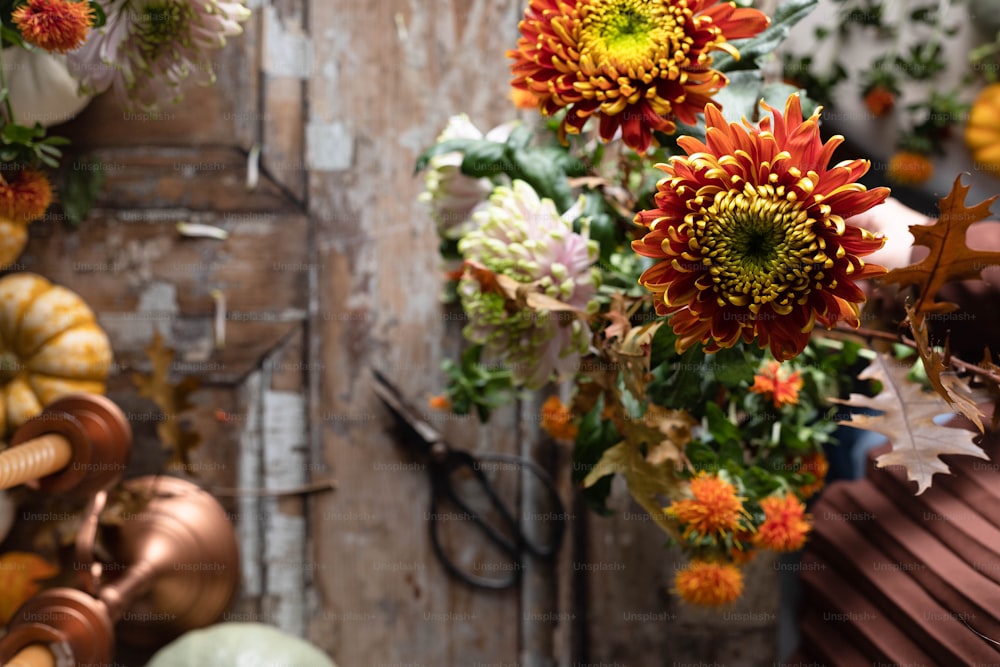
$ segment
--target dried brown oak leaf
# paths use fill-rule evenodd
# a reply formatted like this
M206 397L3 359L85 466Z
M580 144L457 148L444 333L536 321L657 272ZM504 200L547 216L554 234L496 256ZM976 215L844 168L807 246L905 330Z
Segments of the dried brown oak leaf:
M927 313L943 313L955 310L958 305L951 302L934 300L935 295L947 284L954 281L980 278L983 269L991 265L1000 265L1000 252L970 249L966 242L966 232L971 225L984 219L990 215L990 206L997 199L996 195L971 207L966 206L965 201L969 188L961 183L961 176L957 176L950 193L939 202L940 219L930 225L911 225L909 229L914 238L914 245L929 247L930 253L920 262L890 271L879 279L884 283L917 286L919 293L912 310L921 321Z
M675 522L664 513L661 497L675 497L679 491L680 482L672 463L653 464L643 455L638 444L624 441L604 451L601 458L590 471L583 481L583 487L593 486L599 479L610 474L621 474L625 479L629 490L634 499L648 512L657 525L669 535L679 539L680 535Z
M908 479L917 483L917 496L931 486L933 474L950 473L950 468L939 457L943 455L965 455L985 459L989 457L972 441L976 433L964 429L948 427L935 423L934 418L952 413L950 407L936 392L924 392L920 385L907 379L909 365L901 363L881 352L858 377L862 379L876 379L882 384L882 391L874 398L852 393L849 400L836 402L855 407L872 409L883 413L876 415L853 414L851 420L840 420L839 423L880 433L890 438L892 450L876 458L877 467L900 465L906 469Z
M983 415L973 398L970 388L954 373L947 370L943 355L929 344L926 320L915 318L911 306L905 306L911 331L928 379L935 391L955 409L967 417L983 433L984 427L982 419Z
M151 399L162 411L162 418L156 425L157 434L164 448L171 453L170 467L185 470L190 468L190 452L199 445L201 439L198 433L185 429L182 425L178 415L186 410L193 408L194 404L189 401L189 396L198 389L200 383L196 377L188 376L175 383L170 382L170 367L175 356L175 350L165 346L158 331L149 346L144 349L151 363L151 371L150 375L133 374L133 381L141 396Z

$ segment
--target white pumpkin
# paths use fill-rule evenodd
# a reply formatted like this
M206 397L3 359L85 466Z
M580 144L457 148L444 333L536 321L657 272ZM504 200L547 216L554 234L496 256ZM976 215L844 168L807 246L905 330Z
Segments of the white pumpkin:
M15 118L19 125L32 126L37 122L46 127L66 121L78 114L91 101L91 96L78 94L78 82L70 74L65 63L65 56L36 49L30 52L20 47L11 47L3 50L3 63L9 95Z
M336 667L335 663L316 647L302 639L288 634L272 626L258 623L222 623L203 629L189 632L167 645L155 654L145 667L185 667L202 666L223 667L272 667L276 665L293 665L297 667Z

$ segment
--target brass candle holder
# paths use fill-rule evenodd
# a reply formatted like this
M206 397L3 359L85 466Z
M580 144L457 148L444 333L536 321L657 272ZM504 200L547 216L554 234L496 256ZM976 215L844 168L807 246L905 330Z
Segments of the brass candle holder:
M192 483L173 477L147 476L125 482L124 489L150 499L141 512L125 516L121 525L108 530L102 541L114 558L108 565L94 560L93 549L99 517L106 501L106 492L96 494L76 545L83 590L60 588L45 591L26 602L16 613L9 626L9 634L0 641L0 666L19 659L23 665L54 665L58 667L107 663L112 660L116 623L118 634L126 643L144 645L164 643L189 630L206 626L216 621L229 606L239 586L239 556L234 528L216 499ZM21 651L39 645L47 646L54 662L23 662Z

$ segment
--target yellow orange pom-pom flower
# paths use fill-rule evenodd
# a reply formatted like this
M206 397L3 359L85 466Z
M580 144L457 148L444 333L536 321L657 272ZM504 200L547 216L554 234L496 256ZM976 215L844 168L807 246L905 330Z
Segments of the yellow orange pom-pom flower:
M788 98L784 114L764 104L774 117L762 119L758 127L727 122L715 105L706 106L706 142L683 136L677 142L688 155L674 156L670 164L658 166L668 175L657 184L656 208L638 213L634 220L651 231L631 244L636 253L657 260L639 279L653 294L658 315L672 314L669 325L677 335L676 349L681 352L700 342L709 353L756 339L760 347L769 346L774 359L787 360L803 351L816 324L830 328L841 321L858 328L858 305L866 300L856 281L886 272L883 267L865 263L862 258L881 248L885 240L845 221L887 199L888 188L868 189L856 181L867 172L871 163L861 158L827 166L843 137L836 136L823 143L819 128L819 110L804 120L798 94Z
M805 507L799 499L790 493L782 497L769 496L761 500L760 504L765 514L765 520L758 528L754 541L758 546L781 552L789 552L798 550L804 545L807 534L812 527L805 517Z
M9 179L0 174L0 216L14 221L28 223L41 218L51 203L53 198L51 185L46 176L39 172L31 169L22 169Z
M572 413L560 400L557 396L550 396L542 406L541 415L541 426L552 438L574 441L578 433L578 427L572 423Z
M679 570L675 576L675 590L684 601L703 606L721 606L732 602L739 598L743 590L743 575L739 568L731 564L703 561L692 561L686 568Z
M909 185L919 185L930 179L933 174L933 164L927 155L911 151L900 151L893 156L889 163L887 173L890 179L898 183Z
M736 495L736 487L717 476L703 472L690 481L690 489L693 499L684 499L675 501L665 510L666 514L675 518L684 526L683 535L685 539L695 532L702 536L715 534L719 536L740 530L742 519L749 516L743 505L741 498Z
M12 13L12 20L19 30L24 40L48 51L63 53L76 49L84 43L93 24L94 16L91 6L86 0L76 2L68 0L30 0L25 4L19 7Z
M796 405L798 401L798 394L802 387L803 383L800 372L797 370L785 377L781 370L781 363L776 361L770 361L765 366L754 378L754 384L750 387L750 391L771 396L775 408L779 409L785 405Z

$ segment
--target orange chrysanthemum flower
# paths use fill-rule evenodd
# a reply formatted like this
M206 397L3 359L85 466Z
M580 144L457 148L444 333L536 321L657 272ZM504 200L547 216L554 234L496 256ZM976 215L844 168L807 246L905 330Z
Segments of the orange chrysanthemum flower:
M24 40L48 51L63 53L74 50L83 44L88 35L94 19L93 11L89 3L84 0L77 2L66 0L28 0L27 4L21 6L12 13L12 20L19 30Z
M541 415L541 426L552 438L574 441L578 433L578 427L571 422L573 417L568 407L563 404L557 396L550 396L542 406Z
M798 401L798 394L803 385L800 371L796 370L786 377L781 370L781 363L776 361L770 361L764 367L754 378L754 383L750 388L751 392L771 395L775 408L779 409L785 405L796 405Z
M885 240L844 221L887 199L888 188L867 189L855 181L868 171L869 161L858 159L826 167L843 137L835 136L823 145L819 130L819 110L803 121L798 94L789 97L784 115L763 103L775 118L762 120L759 127L727 123L715 105L706 106L706 143L684 136L677 142L689 155L673 157L670 164L658 166L669 175L658 183L657 208L638 213L634 220L651 231L631 245L639 255L661 260L642 274L641 283L655 294L656 310L660 315L673 314L669 322L677 336L676 348L680 353L699 341L706 344L706 353L756 339L779 360L791 359L804 349L817 322L829 328L841 320L858 327L858 306L866 297L855 281L884 273L884 267L866 264L861 258L881 248Z
M743 575L740 569L730 564L702 561L692 561L686 568L679 570L675 576L675 590L684 601L703 606L721 606L732 602L739 598L743 590Z
M765 514L765 520L758 528L755 538L757 546L783 552L795 551L803 547L811 526L805 517L805 505L791 493L782 497L769 496L761 500L760 504Z
M890 159L887 172L889 178L898 183L908 185L919 185L930 179L933 174L933 164L927 155L911 151L900 151Z
M517 49L507 52L512 59L513 86L534 93L545 116L566 108L560 131L578 134L589 117L600 116L600 137L610 141L620 128L626 145L644 153L652 142L652 130L673 134L677 120L692 125L712 95L728 83L726 76L712 68L712 51L720 50L739 55L727 40L750 37L767 27L770 19L757 10L736 8L734 3L704 0L531 0L520 27L521 35Z
M701 536L715 534L721 537L726 532L734 532L741 529L741 519L749 516L742 504L743 499L737 496L735 487L717 476L702 472L690 481L690 489L693 499L676 500L664 510L667 515L674 517L684 526L683 538L687 539L695 531Z
M31 169L21 169L9 181L0 173L0 215L14 221L29 223L41 218L51 203L53 198L51 185L46 176L39 172Z
M864 96L864 101L865 105L871 114L877 118L881 118L890 112L893 108L895 104L896 96L892 91L882 86L872 86Z
M810 498L821 490L825 484L825 479L829 469L829 463L822 451L814 451L803 458L798 472L812 474L815 478L814 482L808 483L799 487L798 492L802 498Z

